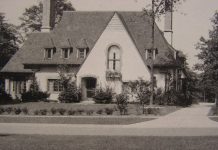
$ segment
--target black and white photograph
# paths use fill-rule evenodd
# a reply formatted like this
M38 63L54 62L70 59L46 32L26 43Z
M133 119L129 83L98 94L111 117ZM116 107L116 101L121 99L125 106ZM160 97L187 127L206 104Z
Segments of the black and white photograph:
M218 0L0 0L0 150L218 150Z

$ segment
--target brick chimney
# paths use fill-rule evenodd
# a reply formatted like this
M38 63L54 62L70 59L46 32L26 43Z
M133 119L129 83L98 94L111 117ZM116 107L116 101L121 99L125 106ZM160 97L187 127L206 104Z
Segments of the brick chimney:
M173 1L171 0L165 0L165 22L164 31L164 35L169 44L173 45L173 21L172 23L173 17Z
M43 0L43 9L42 24L41 31L43 32L47 32L51 31L54 27L55 21L55 1L57 0Z

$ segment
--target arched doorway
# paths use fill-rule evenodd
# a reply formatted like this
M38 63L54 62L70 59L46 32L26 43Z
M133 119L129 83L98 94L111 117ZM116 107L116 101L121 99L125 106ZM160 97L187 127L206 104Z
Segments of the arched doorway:
M82 96L83 100L89 100L94 96L97 82L97 79L93 77L85 77L83 78L82 79L81 85L82 91Z

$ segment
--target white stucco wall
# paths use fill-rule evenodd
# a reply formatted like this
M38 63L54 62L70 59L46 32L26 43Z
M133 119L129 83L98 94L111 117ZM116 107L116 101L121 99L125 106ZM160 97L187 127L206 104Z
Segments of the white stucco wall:
M81 83L81 78L84 77L96 77L98 81L98 85L99 85L103 86L108 85L106 80L107 60L107 56L108 48L113 45L116 45L120 47L121 51L121 68L120 70L122 74L122 80L123 82L127 82L131 80L137 80L138 78L142 78L146 80L150 80L150 74L147 67L144 63L137 49L129 35L124 26L117 15L116 13L102 34L94 47L88 56L88 57L82 66L77 75L77 84L80 85ZM122 89L122 83L120 82L116 82L116 86L112 83L108 84L115 87L115 92L120 93Z
M42 68L37 72L35 74L36 79L39 85L40 90L44 92L48 91L48 79L58 79L60 78L58 73L56 67L44 67ZM59 93L50 93L50 95L49 99L55 100L59 99L58 98Z

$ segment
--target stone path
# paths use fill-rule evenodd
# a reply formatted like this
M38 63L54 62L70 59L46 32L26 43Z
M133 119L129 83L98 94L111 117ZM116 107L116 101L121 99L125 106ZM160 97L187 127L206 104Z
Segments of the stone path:
M60 124L36 124L14 123L0 123L0 135L5 134L31 134L54 135L95 135L118 136L218 136L218 123L210 120L207 116L211 108L212 104L208 104L204 103L206 104L195 105L191 107L182 109L168 115L155 120L129 125L82 125Z

